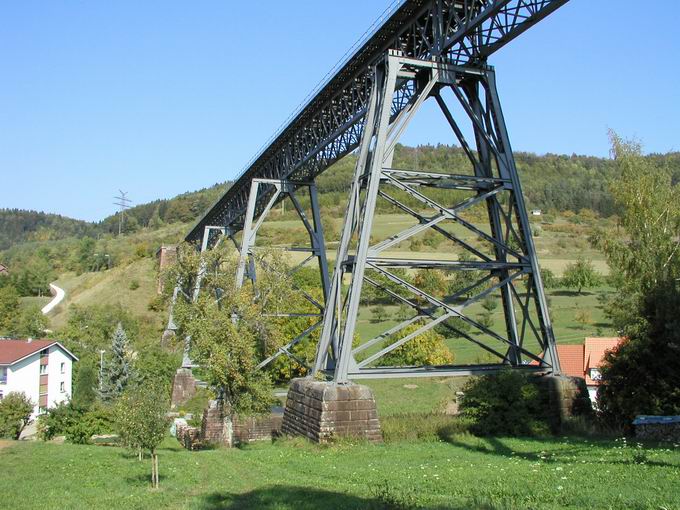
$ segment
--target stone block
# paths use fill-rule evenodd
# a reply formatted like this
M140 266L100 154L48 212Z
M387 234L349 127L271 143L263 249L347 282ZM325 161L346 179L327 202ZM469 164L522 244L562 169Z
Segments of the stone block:
M372 392L368 387L351 383L345 384L317 381L307 378L292 380L283 415L281 430L284 434L304 436L315 442L326 442L337 437L358 437L374 442L381 442L382 438L376 405Z

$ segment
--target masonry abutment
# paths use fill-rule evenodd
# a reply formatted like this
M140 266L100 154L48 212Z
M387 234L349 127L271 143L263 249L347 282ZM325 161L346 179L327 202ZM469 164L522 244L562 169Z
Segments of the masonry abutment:
M281 430L283 434L305 437L315 442L324 443L334 439L351 437L376 442L382 442L382 437L377 409L373 393L369 387L353 383L342 383L319 381L308 378L299 378L292 381L288 392Z

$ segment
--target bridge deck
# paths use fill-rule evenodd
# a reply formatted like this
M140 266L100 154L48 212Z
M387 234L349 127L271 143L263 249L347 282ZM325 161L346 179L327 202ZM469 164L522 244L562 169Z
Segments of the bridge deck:
M440 58L455 65L473 65L483 61L491 54L569 0L404 0L388 18L363 44L259 154L233 184L197 222L186 236L187 242L201 239L205 226L228 226L234 231L241 230L252 179L259 178L311 181L336 161L355 149L358 145L363 127L363 119L372 83L372 69L389 49L401 50L406 56L421 59ZM393 103L394 114L405 106L412 91L405 86L401 100ZM263 208L268 198L264 193L258 208Z

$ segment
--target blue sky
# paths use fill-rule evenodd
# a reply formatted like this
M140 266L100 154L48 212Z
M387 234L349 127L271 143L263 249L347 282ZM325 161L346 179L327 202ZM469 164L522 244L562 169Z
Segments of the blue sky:
M388 5L391 0L225 2L133 1L25 1L0 3L0 206L43 210L86 220L98 220L115 211L113 197L121 187L136 204L208 186L235 176L322 77ZM643 8L638 0L573 0L492 57L514 150L607 156L607 130L610 126L624 136L641 138L648 152L680 151L680 39L677 33L680 1L656 0ZM451 135L427 107L402 139L406 144L452 143Z

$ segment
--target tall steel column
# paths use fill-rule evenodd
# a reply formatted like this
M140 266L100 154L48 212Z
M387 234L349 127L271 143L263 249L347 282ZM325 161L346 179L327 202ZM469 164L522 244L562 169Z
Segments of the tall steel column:
M518 176L498 98L493 70L485 65L461 67L444 63L440 59L424 60L406 57L392 49L374 69L372 90L365 119L344 227L338 251L314 371L322 371L331 345L337 344L337 362L332 373L333 381L344 382L352 378L455 375L490 372L505 366L559 373L553 334ZM427 98L435 99L472 165L467 172L454 169L446 173L391 168L394 150L399 137ZM380 361L386 354L434 327L443 328L473 343L497 359L496 363L470 366L410 367L382 366ZM364 283L371 284L398 302L413 308L414 315L379 335L356 346L352 345ZM472 256L472 260L430 260L384 257L384 250L431 228ZM393 268L439 269L453 275L457 271L473 271L482 276L472 285L444 299L434 296L393 272ZM417 224L371 246L371 232L378 198L417 219ZM505 320L505 334L498 333L466 314L466 307L496 292L500 292ZM421 191L428 188L463 190L473 195L455 204L440 204ZM489 224L478 227L460 214L478 204L486 204ZM446 228L447 223L460 225L486 245L486 250L474 245ZM444 93L452 94L466 118L457 119L448 106ZM476 150L466 140L459 121L466 121L474 133ZM456 327L456 321L462 321L482 335L476 336ZM398 198L405 195L419 204L417 211ZM397 340L396 335L414 323L417 329ZM371 274L382 276L400 291L388 288ZM342 285L347 275L350 279L348 288Z

